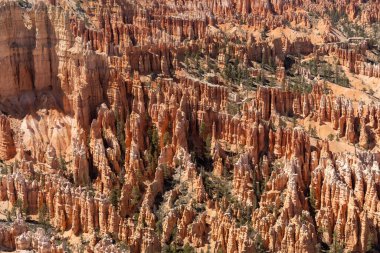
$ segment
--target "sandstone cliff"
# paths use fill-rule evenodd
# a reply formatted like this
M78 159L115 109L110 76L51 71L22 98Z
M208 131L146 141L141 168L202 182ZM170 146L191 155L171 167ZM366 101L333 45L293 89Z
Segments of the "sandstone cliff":
M76 3L65 0L51 1L1 1L0 6L0 172L0 199L1 203L0 248L9 251L65 252L160 252L183 250L202 252L318 252L325 250L363 252L378 247L380 240L379 163L380 115L377 84L380 80L379 49L375 42L379 2L339 1L212 1L85 1ZM346 23L357 29L347 31Z

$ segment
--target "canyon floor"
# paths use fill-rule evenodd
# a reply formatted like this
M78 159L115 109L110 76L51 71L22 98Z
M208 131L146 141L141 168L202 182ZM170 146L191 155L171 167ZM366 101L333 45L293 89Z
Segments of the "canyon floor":
M359 1L353 0L258 1L248 0L0 0L0 251L53 253L74 252L100 253L139 252L259 253L268 252L380 252L380 4L378 0Z

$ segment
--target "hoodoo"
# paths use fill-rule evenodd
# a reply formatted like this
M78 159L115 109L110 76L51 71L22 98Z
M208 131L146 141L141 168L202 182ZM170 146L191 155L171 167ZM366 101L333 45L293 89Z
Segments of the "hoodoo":
M380 84L380 2L375 0L363 1L307 1L198 0L184 1L162 0L48 0L0 0L0 252L133 252L221 252L225 253L272 252L380 252L380 246Z

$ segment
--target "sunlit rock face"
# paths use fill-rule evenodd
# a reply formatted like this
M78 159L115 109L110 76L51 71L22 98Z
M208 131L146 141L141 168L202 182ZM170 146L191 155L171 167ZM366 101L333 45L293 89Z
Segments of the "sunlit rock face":
M380 120L379 94L380 73L378 35L380 3L376 2L252 1L247 0L197 1L160 1L129 0L72 2L68 0L46 1L7 1L0 1L0 211L0 250L48 252L199 252L311 252L330 251L365 252L377 249L380 241L379 198L380 181L379 156Z

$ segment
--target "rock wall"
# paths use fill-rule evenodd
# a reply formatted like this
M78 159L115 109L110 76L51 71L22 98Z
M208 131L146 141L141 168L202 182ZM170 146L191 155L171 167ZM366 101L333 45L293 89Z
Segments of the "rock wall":
M285 82L289 69L287 62L293 55L333 55L353 73L379 78L378 65L370 63L368 43L337 43L338 37L330 25L321 37L325 44L318 47L309 35L277 36L275 31L270 37L264 32L285 28L287 23L300 28L314 28L308 12L323 16L332 8L345 13L350 21L360 20L364 24L376 22L376 2L370 2L359 14L357 0L351 3L262 1L192 1L91 1L74 5L66 0L34 3L4 2L0 3L0 71L5 75L0 81L0 155L1 164L0 202L19 212L13 222L0 227L0 245L8 250L32 250L44 252L64 252L69 245L54 243L68 234L90 238L85 247L88 252L122 252L122 243L132 252L153 252L190 245L199 251L222 252L318 252L332 245L342 246L348 251L362 252L379 243L379 172L377 158L374 151L378 143L380 120L379 107L376 103L364 104L327 92L322 81L316 79L311 91L303 93L294 90ZM242 83L233 85L214 73L213 84L190 75L187 71L186 58L200 52L222 71L232 65L230 57L237 61L236 68L250 67L257 75L276 67L275 76L282 83L282 87L259 86L257 81L249 79L253 86L241 102L239 96L245 88ZM343 143L358 144L360 153L332 153L329 141L320 139L297 124L297 120L329 125ZM26 228L27 215L41 227L41 217L55 229L54 236L40 228L34 232Z

